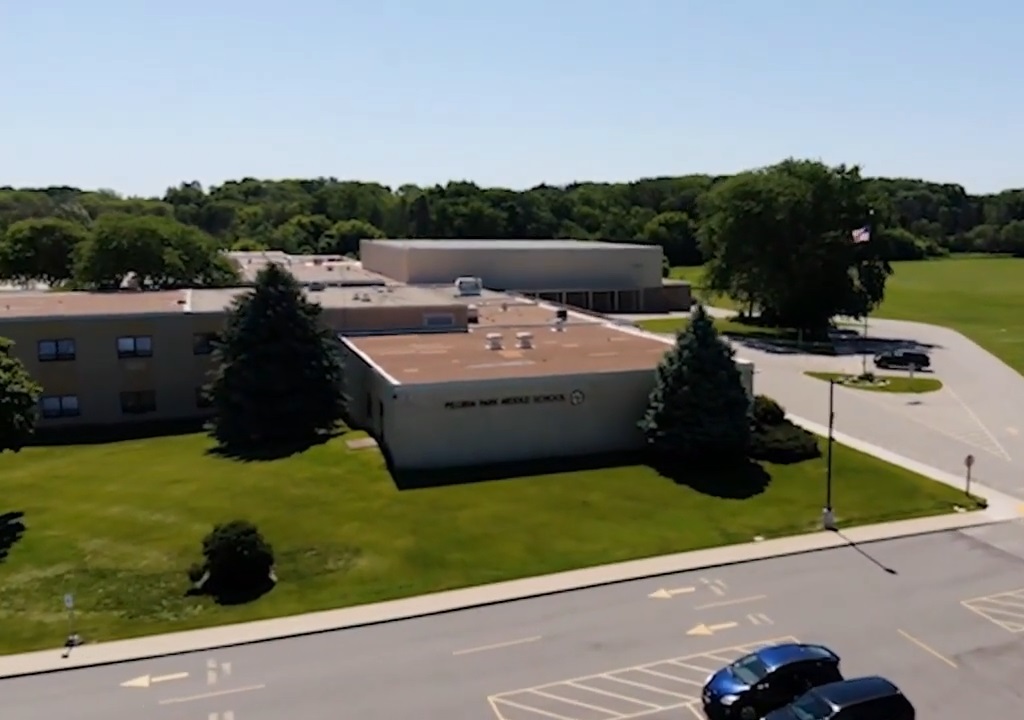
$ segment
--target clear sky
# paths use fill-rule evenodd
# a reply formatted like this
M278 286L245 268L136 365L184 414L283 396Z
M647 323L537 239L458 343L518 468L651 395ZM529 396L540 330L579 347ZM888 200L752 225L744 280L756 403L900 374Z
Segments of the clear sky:
M1024 3L1005 0L292 0L0 0L0 186L64 184L154 195L182 181L196 179L207 185L245 176L274 178L327 176L384 182L430 184L457 178L516 188L578 180L632 180L644 176L731 172L796 156L860 165L870 175L909 176L962 184L974 193L1024 186L1024 94L1020 93L1024 53Z

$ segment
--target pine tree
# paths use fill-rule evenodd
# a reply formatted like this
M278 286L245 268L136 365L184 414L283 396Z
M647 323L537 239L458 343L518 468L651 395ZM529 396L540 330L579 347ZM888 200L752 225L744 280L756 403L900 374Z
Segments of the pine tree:
M37 417L36 409L42 389L28 373L21 362L11 352L14 343L6 338L0 338L0 453L6 450L17 452L26 444L34 432Z
M639 425L645 436L649 447L661 460L678 460L704 463L735 460L746 456L750 436L749 401L731 348L721 341L711 318L699 304L692 313L689 325L677 334L675 347L666 354L656 371L656 386L650 394L648 408Z
M308 443L336 427L342 416L342 367L337 339L320 321L322 308L304 297L302 289L293 276L276 264L270 264L258 273L253 291L235 299L224 330L215 343L214 358L216 369L206 391L214 409L211 434L225 450L247 451Z

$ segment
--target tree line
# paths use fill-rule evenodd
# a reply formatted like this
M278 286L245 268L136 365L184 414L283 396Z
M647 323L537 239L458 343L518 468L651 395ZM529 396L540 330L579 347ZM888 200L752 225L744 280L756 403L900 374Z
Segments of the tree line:
M70 187L35 189L0 188L0 276L9 280L29 275L92 286L113 283L131 271L157 284L212 284L224 281L229 269L216 265L215 251L272 249L293 253L357 254L361 238L385 237L491 239L567 238L660 244L670 265L698 265L710 258L699 237L709 218L708 196L730 176L690 175L639 180L631 183L575 183L560 187L542 185L523 191L481 187L466 181L428 187L404 185L395 189L375 183L341 181L334 178L271 181L248 178L205 189L197 182L182 183L157 198L126 198L108 190L88 191ZM988 195L969 195L962 186L911 179L871 178L862 180L863 198L871 210L886 260L922 259L952 252L1009 253L1024 255L1024 189ZM215 268L206 275L197 268Z

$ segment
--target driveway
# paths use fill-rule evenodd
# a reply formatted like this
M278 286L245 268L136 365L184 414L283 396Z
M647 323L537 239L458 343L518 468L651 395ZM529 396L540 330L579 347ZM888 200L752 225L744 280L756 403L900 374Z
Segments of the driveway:
M930 346L933 374L945 384L938 392L916 395L871 392L837 386L835 393L835 430L951 473L964 473L964 459L969 453L977 458L972 477L995 489L1024 499L1024 377L958 332L943 327L902 321L875 319L868 322L868 343L862 343L859 333L837 343L840 356L824 356L778 350L756 341L732 340L738 357L754 362L756 368L755 391L775 398L792 414L823 425L828 423L828 383L804 375L805 371L861 373L863 351L874 352L883 345L898 342ZM714 309L713 314L731 316L731 312ZM635 321L649 316L631 316ZM874 369L868 357L868 370Z

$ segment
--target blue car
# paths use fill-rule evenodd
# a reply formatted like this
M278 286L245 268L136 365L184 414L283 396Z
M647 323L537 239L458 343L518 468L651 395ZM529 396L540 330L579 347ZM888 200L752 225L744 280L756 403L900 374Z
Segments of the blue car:
M787 643L760 648L712 674L708 679L702 691L702 700L705 713L710 720L755 720L789 704L812 688L844 680L840 670L840 657L835 653L822 645Z

